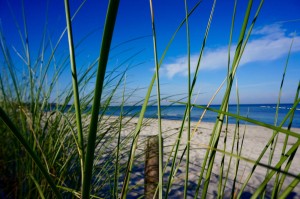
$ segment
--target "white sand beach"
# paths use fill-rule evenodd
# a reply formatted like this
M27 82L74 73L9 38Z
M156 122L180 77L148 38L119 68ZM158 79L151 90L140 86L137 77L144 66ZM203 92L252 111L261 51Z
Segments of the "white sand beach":
M253 167L255 162L273 134L273 130L253 125L240 125L239 132L234 139L236 125L229 123L226 144L226 152L231 152L232 148L232 143L234 142L233 154L237 154L236 149L238 141L240 150L243 134L244 137L241 156L252 161L248 161L244 159L240 159L237 175L236 190L238 191L242 186ZM189 181L188 198L194 198L195 190L196 189L203 160L212 134L214 123L200 123L198 127L196 122L191 122L191 131L193 135L191 142L190 160ZM178 137L179 130L181 125L181 121L169 120L162 120L162 125L164 144L164 165L166 165L171 150ZM182 198L183 194L186 164L185 155L178 169L174 179L173 185L169 194L170 198ZM247 186L242 194L243 198L249 198L264 179L267 171L265 167L258 165L255 170ZM209 193L206 198L216 198L218 191L218 185L220 177L220 169L223 153L217 152L213 168L213 174L210 179ZM137 154L144 150L145 147L144 142L147 136L157 134L158 130L157 120L151 119L142 129L140 134ZM223 198L230 198L231 192L237 159L236 157L232 157L229 172L228 179ZM284 141L286 135L280 132L272 163L272 167L276 165L280 158ZM300 173L300 157L299 152L295 156L292 164L288 172L297 175ZM131 176L131 185L138 184L142 186L144 181L140 173L133 172ZM187 132L185 129L182 135L180 149L177 158L179 160L186 145L187 137ZM222 178L224 183L228 168L230 157L227 153L224 160L224 168ZM218 146L219 151L224 149L225 128L223 124L223 129ZM300 198L300 185L297 185L293 191L290 198ZM267 186L267 196L271 195L273 188L272 183L277 175L274 175L271 181ZM262 164L268 164L270 150L268 149L260 162ZM138 118L135 118L130 123L133 125L127 125L128 129L124 129L123 133L130 132L136 123ZM288 141L288 145L286 151L298 140L290 135ZM164 176L164 183L167 183L171 163L169 160L167 169ZM140 196L139 190L132 190L129 195L133 198ZM294 179L288 176L284 182L283 189ZM292 129L293 132L300 133L300 129ZM139 160L144 161L142 156ZM199 198L201 194L201 189L198 197ZM143 172L142 168L139 172Z

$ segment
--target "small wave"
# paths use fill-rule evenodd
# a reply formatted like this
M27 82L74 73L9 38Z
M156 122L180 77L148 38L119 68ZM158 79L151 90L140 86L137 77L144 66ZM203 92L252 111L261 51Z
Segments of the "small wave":
M271 106L259 106L262 108L271 108Z
M300 108L297 108L294 110L299 111L300 111ZM285 109L291 110L293 108L287 108Z

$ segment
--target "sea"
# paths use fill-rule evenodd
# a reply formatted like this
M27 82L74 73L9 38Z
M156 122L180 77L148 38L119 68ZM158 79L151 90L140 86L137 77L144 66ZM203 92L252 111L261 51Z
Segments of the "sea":
M246 117L263 122L269 124L274 125L276 113L277 104L243 104L238 106L236 105L229 105L229 112L235 114L239 111L240 116ZM185 105L174 105L170 106L161 106L161 118L171 120L182 120L184 116L185 110ZM281 124L285 117L292 108L293 104L281 104L278 109L277 126ZM134 116L138 117L142 107L140 106L123 106L123 115L130 116ZM292 127L296 128L300 128L300 106L299 104L295 110L293 119L292 123ZM191 121L198 121L203 113L203 109L195 107L193 107L191 113ZM207 110L202 120L204 122L215 122L218 114L214 112ZM157 118L157 106L148 106L144 118ZM119 106L111 106L105 111L105 115L112 115L116 116L120 115L121 109ZM211 108L219 110L221 105L210 105L210 109ZM232 117L229 117L228 122L231 123L236 123L236 119ZM289 117L283 125L283 127L287 127L291 121ZM250 125L252 124L244 121L239 121L241 125L246 123Z
M267 124L274 125L276 113L277 104L240 104L239 106L235 105L229 105L229 112L235 114L239 113L240 116L247 117ZM140 113L142 106L124 106L121 110L121 106L110 106L105 109L100 110L99 114L102 114L104 110L104 114L104 115L119 116L122 110L123 112L123 116L138 117ZM161 107L161 118L169 120L182 120L184 116L185 110L185 105L166 105ZM282 122L291 109L294 104L280 104L278 110L278 114L277 121L276 125L279 126ZM300 128L300 107L299 103L295 110L294 115L292 122L292 128ZM145 113L144 118L157 118L157 106L148 106ZM195 107L193 107L191 113L191 121L198 121L203 113L203 109ZM202 120L204 122L215 122L218 114L214 112L208 110ZM74 111L73 105L69 105L63 108L65 112L70 111ZM228 122L233 124L237 122L235 118L229 116ZM51 104L48 111L53 110L58 107L56 104ZM219 110L221 105L210 105L210 109L211 108ZM290 117L284 122L283 127L287 127L290 122ZM251 125L252 123L247 122L240 120L240 124L244 124ZM92 107L87 107L84 113L89 113Z

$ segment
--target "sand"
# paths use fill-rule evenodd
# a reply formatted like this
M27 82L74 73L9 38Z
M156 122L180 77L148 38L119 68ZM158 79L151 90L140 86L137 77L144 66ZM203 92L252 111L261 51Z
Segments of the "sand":
M193 199L204 157L212 134L214 123L202 123L196 128L196 122L191 122L191 132L195 132L191 140L190 163L189 182L188 197ZM270 129L252 125L240 125L239 132L239 136L234 139L234 153L236 154L237 140L239 143L239 148L242 141L242 137L245 132L241 155L245 158L255 161L259 156L261 152L265 147L273 133ZM167 162L172 147L177 139L179 130L181 125L181 121L167 120L162 120L162 125L164 144L164 165L168 165L167 169L164 175L164 183L166 183L169 175L171 162ZM143 193L143 166L144 156L142 155L136 159L135 168L131 176L131 185L136 185L140 188L134 188L130 191L129 198L136 198ZM173 185L169 193L169 198L183 198L183 194L185 174L185 155L176 174L174 180ZM263 181L265 177L267 169L262 166L257 166L248 184L243 193L242 198L250 198L252 194ZM210 184L207 198L216 198L218 191L218 185L220 177L220 169L221 161L223 157L223 153L217 152L213 168L213 174L210 179ZM142 129L140 134L138 148L136 154L141 154L145 147L144 143L148 136L157 134L158 130L157 120L151 119L147 123ZM236 190L239 190L253 168L253 162L251 162L241 159L239 165L237 176ZM230 198L237 159L233 156L229 170L229 175L223 198ZM281 156L281 152L286 134L281 133L278 137L278 141L271 166L275 166ZM226 149L227 153L231 151L234 135L236 125L229 124L228 128ZM289 172L295 175L300 174L300 156L298 151L295 157ZM177 156L178 161L186 145L187 133L186 128L182 136L180 150ZM127 125L127 129L123 129L123 135L132 131L137 121L136 117L129 123L132 125ZM224 150L225 128L223 128L217 149ZM228 169L230 156L226 155L224 160L223 183ZM297 185L289 198L300 198L300 185ZM271 181L267 186L267 196L270 196L273 188L272 184L275 178L274 176ZM267 164L269 156L270 150L268 150L259 163ZM288 141L288 145L287 150L298 140L291 136ZM283 189L294 179L291 177L287 177L283 185ZM291 130L300 134L300 129L295 128ZM200 199L201 192L198 197Z

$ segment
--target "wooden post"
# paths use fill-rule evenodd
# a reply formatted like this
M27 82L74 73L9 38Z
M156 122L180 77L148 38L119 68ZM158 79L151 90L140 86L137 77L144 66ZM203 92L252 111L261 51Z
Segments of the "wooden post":
M155 136L149 136L147 139L146 147L145 170L145 183L144 185L145 199L153 199L157 186L159 182L159 146L158 137L157 135ZM158 194L157 192L155 199L158 199Z

